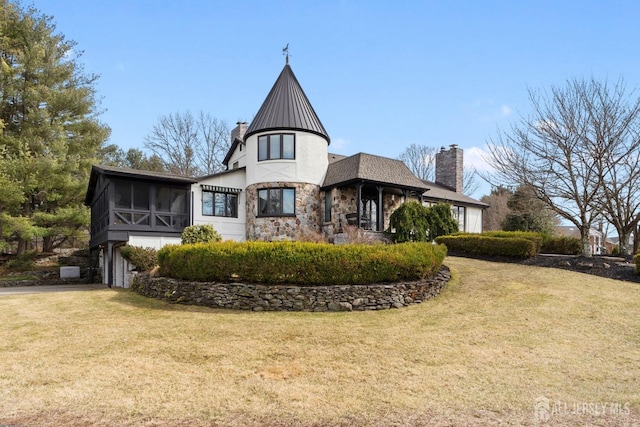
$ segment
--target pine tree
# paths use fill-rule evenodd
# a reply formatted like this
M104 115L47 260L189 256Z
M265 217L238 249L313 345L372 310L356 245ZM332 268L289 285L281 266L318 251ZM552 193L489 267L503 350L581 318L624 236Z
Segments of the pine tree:
M74 49L76 44L57 32L52 19L32 7L24 8L7 0L0 0L0 148L0 184L11 197L0 202L0 209L3 214L23 218L35 226L34 215L41 213L49 215L43 231L44 250L52 250L57 236L52 236L51 229L67 229L69 217L88 218L79 211L87 209L82 204L92 161L109 134L108 127L99 122L95 89L94 85L98 76L84 73L83 67L78 61L81 53ZM26 237L17 235L19 254L27 248L29 241ZM64 224L55 223L54 217L59 217ZM68 210L76 210L77 215L71 215ZM3 235L12 234L4 228Z

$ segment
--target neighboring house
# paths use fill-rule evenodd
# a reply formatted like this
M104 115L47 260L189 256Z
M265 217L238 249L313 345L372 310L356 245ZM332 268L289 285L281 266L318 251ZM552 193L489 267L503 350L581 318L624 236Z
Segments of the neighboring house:
M391 213L407 199L417 199L427 205L441 201L450 203L462 231L482 232L482 211L489 206L462 194L462 150L453 145L446 151L443 147L436 157L436 183L421 181L401 161L364 153L347 156L328 153L329 137L287 62L251 124L239 122L231 134L232 145L224 160L227 171L194 179L148 172L93 166L85 203L92 208L92 227L91 250L100 250L103 261L103 282L126 287L126 264L119 254L119 247L125 244L158 248L167 243L179 241L180 232L187 225L210 224L227 240L293 240L322 236L329 241L338 240L348 226L356 226L374 233L387 230ZM179 194L184 203L173 206L173 194ZM170 195L165 205L159 192Z
M595 228L590 228L589 233L589 242L591 249L591 253L595 255L604 253L607 250L603 238L603 233ZM576 238L581 240L580 230L575 226L556 226L555 229L557 235Z

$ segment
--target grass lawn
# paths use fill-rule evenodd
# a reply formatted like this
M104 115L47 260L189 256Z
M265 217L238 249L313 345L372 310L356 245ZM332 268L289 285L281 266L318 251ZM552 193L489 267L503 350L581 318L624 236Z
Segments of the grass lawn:
M0 297L0 424L27 426L143 425L152 426L231 425L310 425L538 425L533 406L540 403L549 425L640 425L640 285L566 271L449 257L446 261L455 277L439 297L412 307L375 312L325 313L236 312L166 304L123 290L106 290Z

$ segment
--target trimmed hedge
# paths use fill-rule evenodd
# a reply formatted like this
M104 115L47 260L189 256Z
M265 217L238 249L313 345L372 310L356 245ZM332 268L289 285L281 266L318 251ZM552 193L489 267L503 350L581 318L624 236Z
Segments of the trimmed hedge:
M183 245L168 245L161 249L158 254L161 275L183 280L198 281L244 281L249 283L307 285L345 285L420 280L437 273L446 255L446 246L427 243L407 243L392 245L333 245L321 243L293 242L238 242L228 241L218 243Z
M536 254L540 252L544 242L544 238L542 234L537 232L525 231L491 231L489 232L483 232L480 236L503 238L521 238L533 241L535 244L536 250Z
M582 253L582 244L580 239L578 238L562 236L544 236L542 247L540 252L550 254L575 255Z
M455 234L454 236L472 236L489 237L505 239L510 239L514 238L531 240L535 245L535 252L531 255L526 256L533 256L539 253L569 255L573 255L581 253L582 247L580 239L562 236L551 236L536 232L514 231L491 231L480 234L464 233ZM521 257L524 255L509 255L492 253L488 253L478 252L478 249L470 249L474 252L465 251L469 253L491 255L516 256ZM507 249L495 249L503 252ZM460 248L455 251L463 252ZM450 246L449 250L454 250Z
M536 255L537 251L537 244L535 239L520 237L497 237L478 234L464 234L462 235L441 236L435 239L436 243L446 245L448 251L477 255L500 256L523 258L527 258Z

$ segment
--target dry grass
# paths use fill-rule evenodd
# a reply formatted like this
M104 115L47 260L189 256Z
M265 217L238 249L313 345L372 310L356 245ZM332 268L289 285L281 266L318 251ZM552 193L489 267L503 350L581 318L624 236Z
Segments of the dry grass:
M445 260L454 272L454 279L440 297L423 304L398 310L343 313L248 313L169 305L117 290L0 297L0 424L25 425L137 425L154 426L177 425L535 425L534 402L540 395L571 406L576 403L630 403L630 414L604 415L552 414L551 424L631 425L640 421L640 285L564 271L455 258Z

